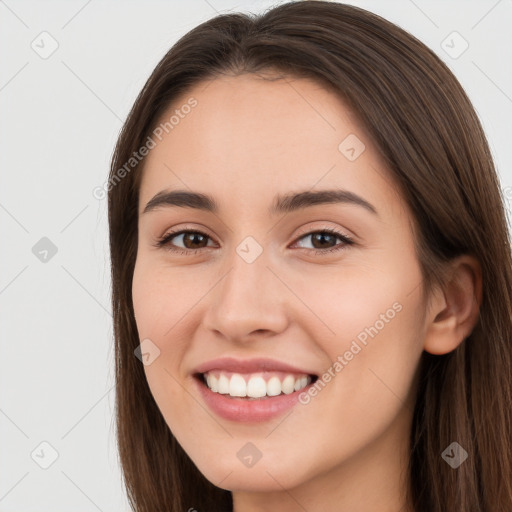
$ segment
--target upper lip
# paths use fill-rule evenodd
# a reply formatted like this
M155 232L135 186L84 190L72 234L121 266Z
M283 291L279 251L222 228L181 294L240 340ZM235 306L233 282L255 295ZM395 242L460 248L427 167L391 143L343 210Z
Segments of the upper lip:
M205 373L212 370L221 370L240 373L254 373L266 371L276 371L287 372L296 374L317 375L306 369L298 368L274 359L261 357L242 360L231 357L222 357L203 363L196 367L193 373Z

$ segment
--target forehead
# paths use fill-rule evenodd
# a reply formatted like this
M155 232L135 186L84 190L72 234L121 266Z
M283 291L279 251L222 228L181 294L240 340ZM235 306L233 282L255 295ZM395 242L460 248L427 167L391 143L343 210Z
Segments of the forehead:
M140 195L139 212L158 191L175 188L201 190L220 198L219 202L233 203L235 197L241 204L254 205L256 199L269 202L277 193L330 186L343 187L366 197L388 192L388 201L399 199L381 162L377 150L359 122L338 96L313 80L301 78L266 79L250 74L233 77L222 77L198 84L175 100L159 121L161 140L153 136L156 145L145 159Z
M293 147L300 148L302 157L310 149L318 149L321 142L324 149L335 153L341 136L340 130L352 129L363 137L362 130L339 98L319 84L309 79L295 79L291 77L268 79L251 74L236 76L224 76L198 84L175 100L161 119L161 126L175 114L172 129L168 130L173 140L169 142L175 146L186 143L188 149L195 149L196 153L207 154L214 153L220 158L219 151L221 147L226 160L232 161L234 156L240 157L244 153L253 158L258 151L263 156L272 152L275 157L278 150ZM290 161L293 157L293 153L285 152L284 157ZM186 105L194 100L196 105L189 109ZM180 115L181 111L189 113Z

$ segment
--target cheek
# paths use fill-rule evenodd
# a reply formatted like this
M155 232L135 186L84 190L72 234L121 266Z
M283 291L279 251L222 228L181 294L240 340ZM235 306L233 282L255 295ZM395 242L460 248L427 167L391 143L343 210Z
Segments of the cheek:
M144 259L138 259L135 267L132 288L132 295L134 311L139 337L145 352L149 352L151 356L150 364L145 363L144 369L149 386L158 404L175 403L180 397L179 389L173 376L178 376L178 364L181 359L184 347L173 343L171 351L169 345L175 338L173 327L183 315L180 311L180 305L183 301L177 301L170 291L168 280L154 265L147 264Z
M208 287L197 285L202 282L185 269L172 269L143 257L137 260L134 271L132 287L132 296L137 328L141 342L147 343L153 353L158 354L149 365L143 365L148 384L155 399L169 425L180 425L180 415L194 406L186 401L191 399L188 394L183 392L183 383L184 376L181 364L189 347L190 337L190 319L194 317L193 310L194 306L205 292Z
M417 264L401 261L401 265L382 266L355 270L351 269L328 276L317 276L302 283L299 295L308 298L308 304L318 317L308 323L311 339L317 339L332 363L324 373L318 386L318 394L328 394L339 406L332 409L332 424L355 430L351 434L356 436L362 422L375 426L391 420L407 400L423 348L422 302L419 287L415 287L421 280L421 273ZM351 422L346 418L359 419Z
M333 358L349 349L352 340L357 339L364 345L365 341L375 338L384 338L381 333L390 331L389 327L400 316L405 316L401 311L407 306L418 307L412 302L417 300L416 296L410 293L420 271L413 267L409 273L382 266L368 265L358 267L340 264L339 268L324 269L310 272L307 278L296 278L294 284L288 281L298 297L302 298L310 312L300 321L300 325L308 329L312 340L321 339L327 353Z
M182 269L172 269L155 262L142 260L137 261L134 272L132 288L132 294L135 317L141 338L145 337L161 339L172 337L172 330L205 292L201 293L202 286L201 281L192 276L192 272L188 272L186 268Z

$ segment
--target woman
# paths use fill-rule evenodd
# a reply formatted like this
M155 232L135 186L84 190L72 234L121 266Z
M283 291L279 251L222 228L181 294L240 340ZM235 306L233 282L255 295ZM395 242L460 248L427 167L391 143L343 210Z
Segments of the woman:
M207 21L184 36L159 63L137 99L118 139L109 179L109 213L117 383L117 424L121 464L133 510L249 511L264 510L439 512L447 510L501 512L512 510L511 400L511 254L503 201L488 145L475 111L457 80L435 54L407 32L368 11L341 4L313 1L283 4L258 17L230 13Z

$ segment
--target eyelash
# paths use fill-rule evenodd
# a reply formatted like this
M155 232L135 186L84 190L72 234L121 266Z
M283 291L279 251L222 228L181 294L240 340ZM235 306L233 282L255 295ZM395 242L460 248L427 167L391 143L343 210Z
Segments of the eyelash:
M324 234L325 233L338 237L343 243L327 249L307 249L308 251L312 251L318 255L324 255L333 253L344 249L348 246L354 244L353 239L333 229L327 228L313 231L303 234L294 241L296 242L308 236L320 233ZM170 251L185 255L193 255L205 248L191 249L183 249L172 246L171 241L173 238L182 234L190 234L188 233L198 234L210 238L207 234L198 230L185 230L187 229L174 232L171 232L158 239L155 245L158 248L166 247Z

